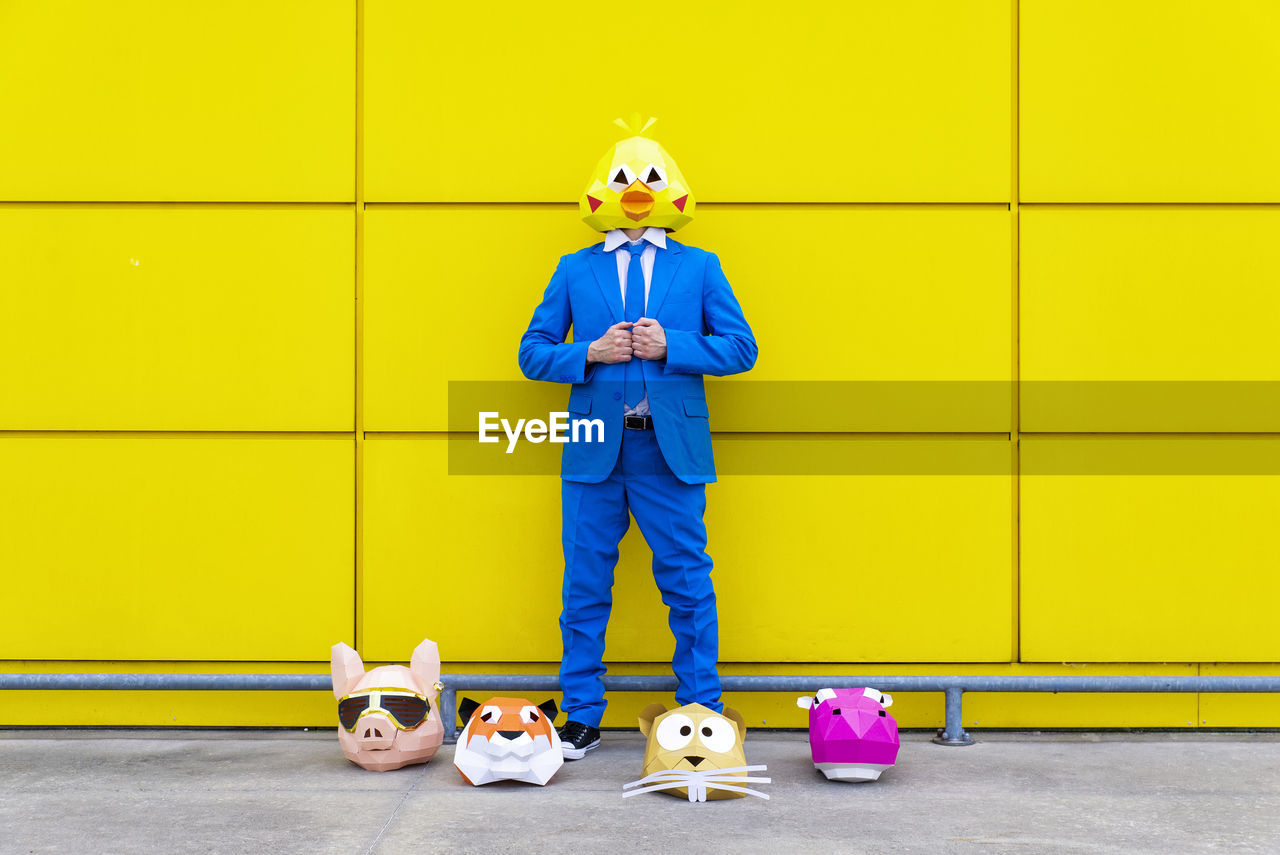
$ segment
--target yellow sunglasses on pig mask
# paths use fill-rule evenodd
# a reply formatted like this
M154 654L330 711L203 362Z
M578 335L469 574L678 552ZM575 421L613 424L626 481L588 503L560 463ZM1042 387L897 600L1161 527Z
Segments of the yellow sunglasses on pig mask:
M398 730L408 731L416 729L428 718L429 704L426 696L405 689L393 688L373 688L349 694L338 700L338 710L340 725L348 732L354 732L360 719L367 715L377 712L384 713Z

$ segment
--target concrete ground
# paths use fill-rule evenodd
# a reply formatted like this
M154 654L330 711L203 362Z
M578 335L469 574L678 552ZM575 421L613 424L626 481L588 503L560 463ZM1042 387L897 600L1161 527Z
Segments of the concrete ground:
M1280 853L1280 734L982 734L973 748L933 746L925 734L905 734L898 764L874 784L828 783L811 765L804 733L752 732L747 743L748 762L768 764L770 801L748 798L693 804L659 792L622 799L622 784L639 778L643 744L638 733L605 733L604 744L581 761L567 763L545 788L506 782L473 789L452 767L452 746L445 746L430 764L381 774L364 771L345 761L332 732L0 731L0 854L73 853L84 855L123 853L303 853L310 855L517 853L730 853L983 853Z

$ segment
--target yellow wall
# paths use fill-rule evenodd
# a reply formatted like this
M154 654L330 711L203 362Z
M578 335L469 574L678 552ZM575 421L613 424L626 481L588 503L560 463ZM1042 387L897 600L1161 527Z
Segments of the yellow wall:
M553 672L558 655L558 483L554 475L449 475L449 380L518 381L515 346L558 256L595 240L575 212L586 171L616 137L611 118L636 111L662 118L655 131L694 183L701 211L679 239L717 251L762 345L755 373L711 388L721 482L708 491L726 673L836 673L1273 674L1280 656L1273 510L1280 499L1280 406L1258 391L1278 379L1277 159L1280 8L1268 1L1046 0L696 4L648 22L632 7L432 4L401 0L227 2L211 7L133 0L108 5L71 0L2 4L0 12L0 567L6 581L0 671L325 672L331 643L355 643L371 662L402 661L424 635L439 641L448 671ZM324 693L7 693L0 694L0 724L331 725ZM1237 696L973 695L965 705L969 727L1280 725L1280 700ZM607 647L617 673L661 672L672 648L642 539L625 539ZM798 727L803 719L788 696L731 697L753 722ZM940 724L941 697L904 695L895 711L906 727ZM650 697L617 697L605 724L627 725Z

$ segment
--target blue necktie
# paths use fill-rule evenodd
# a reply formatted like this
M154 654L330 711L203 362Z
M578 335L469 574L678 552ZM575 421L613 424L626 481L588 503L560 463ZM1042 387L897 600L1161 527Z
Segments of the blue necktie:
M627 247L631 255L628 268L624 310L624 321L635 322L644 316L645 297L644 278L641 257L647 245L643 240ZM635 408L645 396L643 374L643 370L639 358L633 355L632 360L626 363L623 396L628 409Z

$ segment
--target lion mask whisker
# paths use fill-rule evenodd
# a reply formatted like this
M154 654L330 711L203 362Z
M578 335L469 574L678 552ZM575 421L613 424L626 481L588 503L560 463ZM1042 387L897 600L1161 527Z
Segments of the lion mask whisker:
M734 774L756 771L766 771L767 767L762 765L702 770L661 770L624 785L624 798L642 793L686 787L690 802L705 802L708 790L720 790L751 795L768 800L767 794L748 788L734 785L738 783L771 783L771 778L756 777Z

